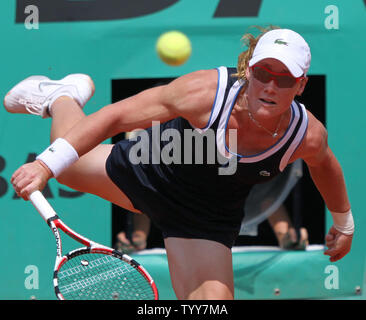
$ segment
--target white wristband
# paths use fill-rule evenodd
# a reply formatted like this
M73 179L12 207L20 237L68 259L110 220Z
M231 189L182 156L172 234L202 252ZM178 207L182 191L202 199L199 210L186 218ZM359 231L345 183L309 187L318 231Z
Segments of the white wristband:
M333 219L333 224L335 228L339 231L344 234L350 235L354 233L354 220L353 218L351 208L350 210L344 213L338 213L330 211L332 215Z
M71 144L68 143L65 139L61 138L57 138L46 150L36 157L37 160L41 160L53 173L54 177L58 177L61 173L64 170L70 166L79 159L79 157L76 151Z

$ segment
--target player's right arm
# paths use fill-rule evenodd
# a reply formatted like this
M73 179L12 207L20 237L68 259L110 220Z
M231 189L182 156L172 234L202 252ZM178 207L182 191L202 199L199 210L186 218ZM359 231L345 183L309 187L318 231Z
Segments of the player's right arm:
M217 70L201 70L178 78L167 85L145 90L138 94L110 105L104 107L98 111L83 119L63 137L74 147L80 157L102 142L122 132L127 132L137 129L144 129L150 127L153 121L158 121L162 123L180 116L186 119L196 126L203 126L207 123L215 97L217 81Z
M104 107L98 111L84 118L80 121L62 137L72 146L80 157L88 152L107 139L112 137L121 132L127 132L136 129L142 129L150 127L153 121L165 122L169 120L180 116L186 119L193 125L197 127L204 127L208 121L215 97L217 82L217 70L203 70L191 73L178 78L167 85L146 90L136 95ZM11 181L17 194L26 200L34 190L42 190L49 179L53 177L51 170L39 159L31 163L22 166L14 172Z

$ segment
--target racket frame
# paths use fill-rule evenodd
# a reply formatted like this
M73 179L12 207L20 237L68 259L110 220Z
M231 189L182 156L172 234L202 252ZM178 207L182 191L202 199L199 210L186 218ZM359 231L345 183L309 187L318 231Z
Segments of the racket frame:
M63 222L49 203L40 191L34 191L29 197L31 202L38 212L48 225L53 232L56 242L56 256L53 277L53 283L56 296L60 300L66 300L59 289L58 282L58 273L61 268L67 261L76 256L89 253L96 253L110 255L122 260L138 270L150 285L154 295L154 300L158 300L159 298L157 287L153 279L144 267L131 257L118 251L90 240L74 231ZM73 250L64 255L62 253L62 243L59 230L61 230L66 234L78 242L84 245L84 247Z

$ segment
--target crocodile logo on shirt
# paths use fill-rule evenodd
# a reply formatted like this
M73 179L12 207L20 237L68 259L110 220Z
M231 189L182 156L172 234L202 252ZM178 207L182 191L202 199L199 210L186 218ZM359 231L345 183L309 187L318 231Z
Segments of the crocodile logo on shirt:
M263 170L259 172L259 175L268 177L269 176L271 175L270 172L266 171L267 170Z

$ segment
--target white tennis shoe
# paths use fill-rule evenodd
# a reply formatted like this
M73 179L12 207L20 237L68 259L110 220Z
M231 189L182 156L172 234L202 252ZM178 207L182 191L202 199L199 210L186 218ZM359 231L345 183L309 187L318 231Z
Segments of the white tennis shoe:
M50 116L49 108L56 99L61 96L68 96L72 98L83 108L89 99L93 96L95 89L93 81L87 74L71 74L60 80L52 80L44 76L31 76L20 82L11 89L4 99L4 105L7 111L11 113L20 113L40 115L43 118L51 117Z

